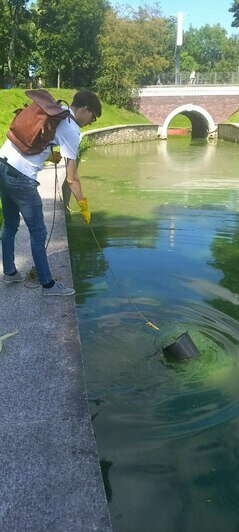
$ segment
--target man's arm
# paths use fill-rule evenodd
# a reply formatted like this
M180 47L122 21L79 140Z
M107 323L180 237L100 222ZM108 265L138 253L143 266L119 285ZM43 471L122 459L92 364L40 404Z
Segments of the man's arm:
M80 181L77 174L77 164L75 160L71 159L67 159L67 165L66 169L67 175L67 182L72 192L76 199L81 211L81 213L85 221L89 224L91 220L91 214L88 208L87 198L84 197Z
M77 201L80 201L84 199L84 198L80 182L77 173L77 164L75 160L71 159L67 159L67 165L66 169L67 175L67 181L71 190Z

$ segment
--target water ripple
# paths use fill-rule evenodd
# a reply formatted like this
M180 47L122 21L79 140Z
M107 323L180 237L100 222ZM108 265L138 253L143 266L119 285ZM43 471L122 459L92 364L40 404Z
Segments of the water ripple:
M135 429L142 431L141 437L154 440L154 438L178 438L213 427L239 416L239 330L237 321L213 308L200 303L186 301L183 305L175 306L162 314L165 321L160 320L161 307L151 306L152 321L163 324L159 335L147 330L144 324L139 324L134 314L125 318L124 312L117 314L113 320L107 316L101 317L99 327L100 333L97 346L97 335L94 335L94 354L96 349L100 358L103 347L102 342L104 337L111 346L111 360L105 360L105 353L101 355L105 365L101 369L102 376L99 380L98 394L106 400L106 407L111 410L115 422L123 424L129 431ZM176 328L180 325L186 329L200 352L199 357L180 363L167 362L160 347L165 331L169 323Z
M160 425L161 435L168 438L185 434L190 434L225 422L239 415L239 392L238 388L239 366L239 333L238 322L232 318L211 307L187 301L184 305L171 311L171 319L173 324L173 317L184 316L185 320L183 324L200 352L199 356L186 362L173 364L165 359L162 352L160 358L162 367L168 371L165 380L167 388L167 395L165 392L162 415Z

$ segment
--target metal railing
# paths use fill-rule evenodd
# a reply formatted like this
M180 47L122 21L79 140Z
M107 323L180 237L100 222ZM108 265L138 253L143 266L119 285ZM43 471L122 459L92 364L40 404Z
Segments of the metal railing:
M223 85L221 84L235 85L239 84L239 72L207 72L203 73L197 72L194 80L190 79L190 72L179 72L175 75L174 70L169 72L161 73L157 84L160 85Z

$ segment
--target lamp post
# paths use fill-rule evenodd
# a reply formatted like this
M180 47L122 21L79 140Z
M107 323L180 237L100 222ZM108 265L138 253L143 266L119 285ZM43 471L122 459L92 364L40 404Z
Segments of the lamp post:
M176 85L180 84L180 52L183 42L183 12L178 12L177 17L177 33L176 37L175 54L175 83Z

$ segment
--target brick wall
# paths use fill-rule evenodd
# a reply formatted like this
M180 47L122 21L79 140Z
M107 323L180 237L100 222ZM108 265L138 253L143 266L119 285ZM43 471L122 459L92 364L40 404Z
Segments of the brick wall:
M199 106L205 109L212 117L215 123L218 123L224 121L239 109L239 95L225 95L215 96L209 95L203 96L199 96L142 96L140 99L140 106L139 111L155 124L162 124L170 113L179 106L190 104Z

